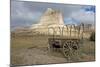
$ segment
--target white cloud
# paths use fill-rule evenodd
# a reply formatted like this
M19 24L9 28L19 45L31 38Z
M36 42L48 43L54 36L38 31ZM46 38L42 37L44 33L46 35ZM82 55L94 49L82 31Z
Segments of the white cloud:
M71 14L71 17L83 23L87 23L94 24L95 22L95 13L91 11L87 11L81 10L80 11L74 12Z
M19 2L13 1L11 4L11 18L14 19L20 19L18 18L25 20L29 20L30 22L30 20L34 21L39 18L37 17L41 15L41 14L38 10L37 12L29 10L28 7L25 6L25 2Z

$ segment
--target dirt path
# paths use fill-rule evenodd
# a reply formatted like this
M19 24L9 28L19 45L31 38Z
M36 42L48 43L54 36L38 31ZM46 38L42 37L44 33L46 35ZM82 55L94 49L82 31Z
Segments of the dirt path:
M46 48L27 48L29 49L24 49L18 50L14 52L12 52L12 64L21 65L19 64L24 65L38 64L44 64L57 63L62 63L67 62L67 59L60 53L62 52L51 52L53 53L49 52Z

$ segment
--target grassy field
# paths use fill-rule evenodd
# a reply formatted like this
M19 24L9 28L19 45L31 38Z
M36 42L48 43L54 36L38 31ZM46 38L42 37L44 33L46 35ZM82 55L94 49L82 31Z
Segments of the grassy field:
M40 35L11 35L11 64L16 65L24 65L28 64L26 65L35 64L41 64L56 63L64 63L68 62L66 58L59 53L61 52L55 52L56 55L52 55L54 54L52 53L49 54L47 49L48 45L48 36ZM95 42L87 40L83 40L85 41L81 41L84 43L80 44L80 46L78 60L72 61L72 62L87 61L94 61L95 59ZM41 60L44 60L44 62L41 62ZM58 56L59 54L59 58ZM45 59L42 59L43 58Z
M23 48L36 47L36 46L41 47L47 47L48 46L47 43L48 45L47 36L41 36L36 35L32 36L15 36L11 38L11 45L12 43L11 48Z

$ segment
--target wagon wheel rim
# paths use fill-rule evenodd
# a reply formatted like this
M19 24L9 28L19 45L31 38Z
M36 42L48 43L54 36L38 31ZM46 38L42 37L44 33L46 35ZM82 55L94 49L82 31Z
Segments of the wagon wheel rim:
M65 42L63 45L63 52L65 56L65 57L69 58L71 56L72 52L71 53L72 49L70 46L71 45L71 41L67 41L69 42Z

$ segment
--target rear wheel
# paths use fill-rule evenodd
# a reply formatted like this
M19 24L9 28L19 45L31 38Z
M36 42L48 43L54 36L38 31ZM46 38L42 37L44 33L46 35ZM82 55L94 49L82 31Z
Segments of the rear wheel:
M75 59L78 52L77 51L79 47L77 42L75 41L69 40L67 41L63 44L62 49L64 56L69 59L73 59L75 56Z

